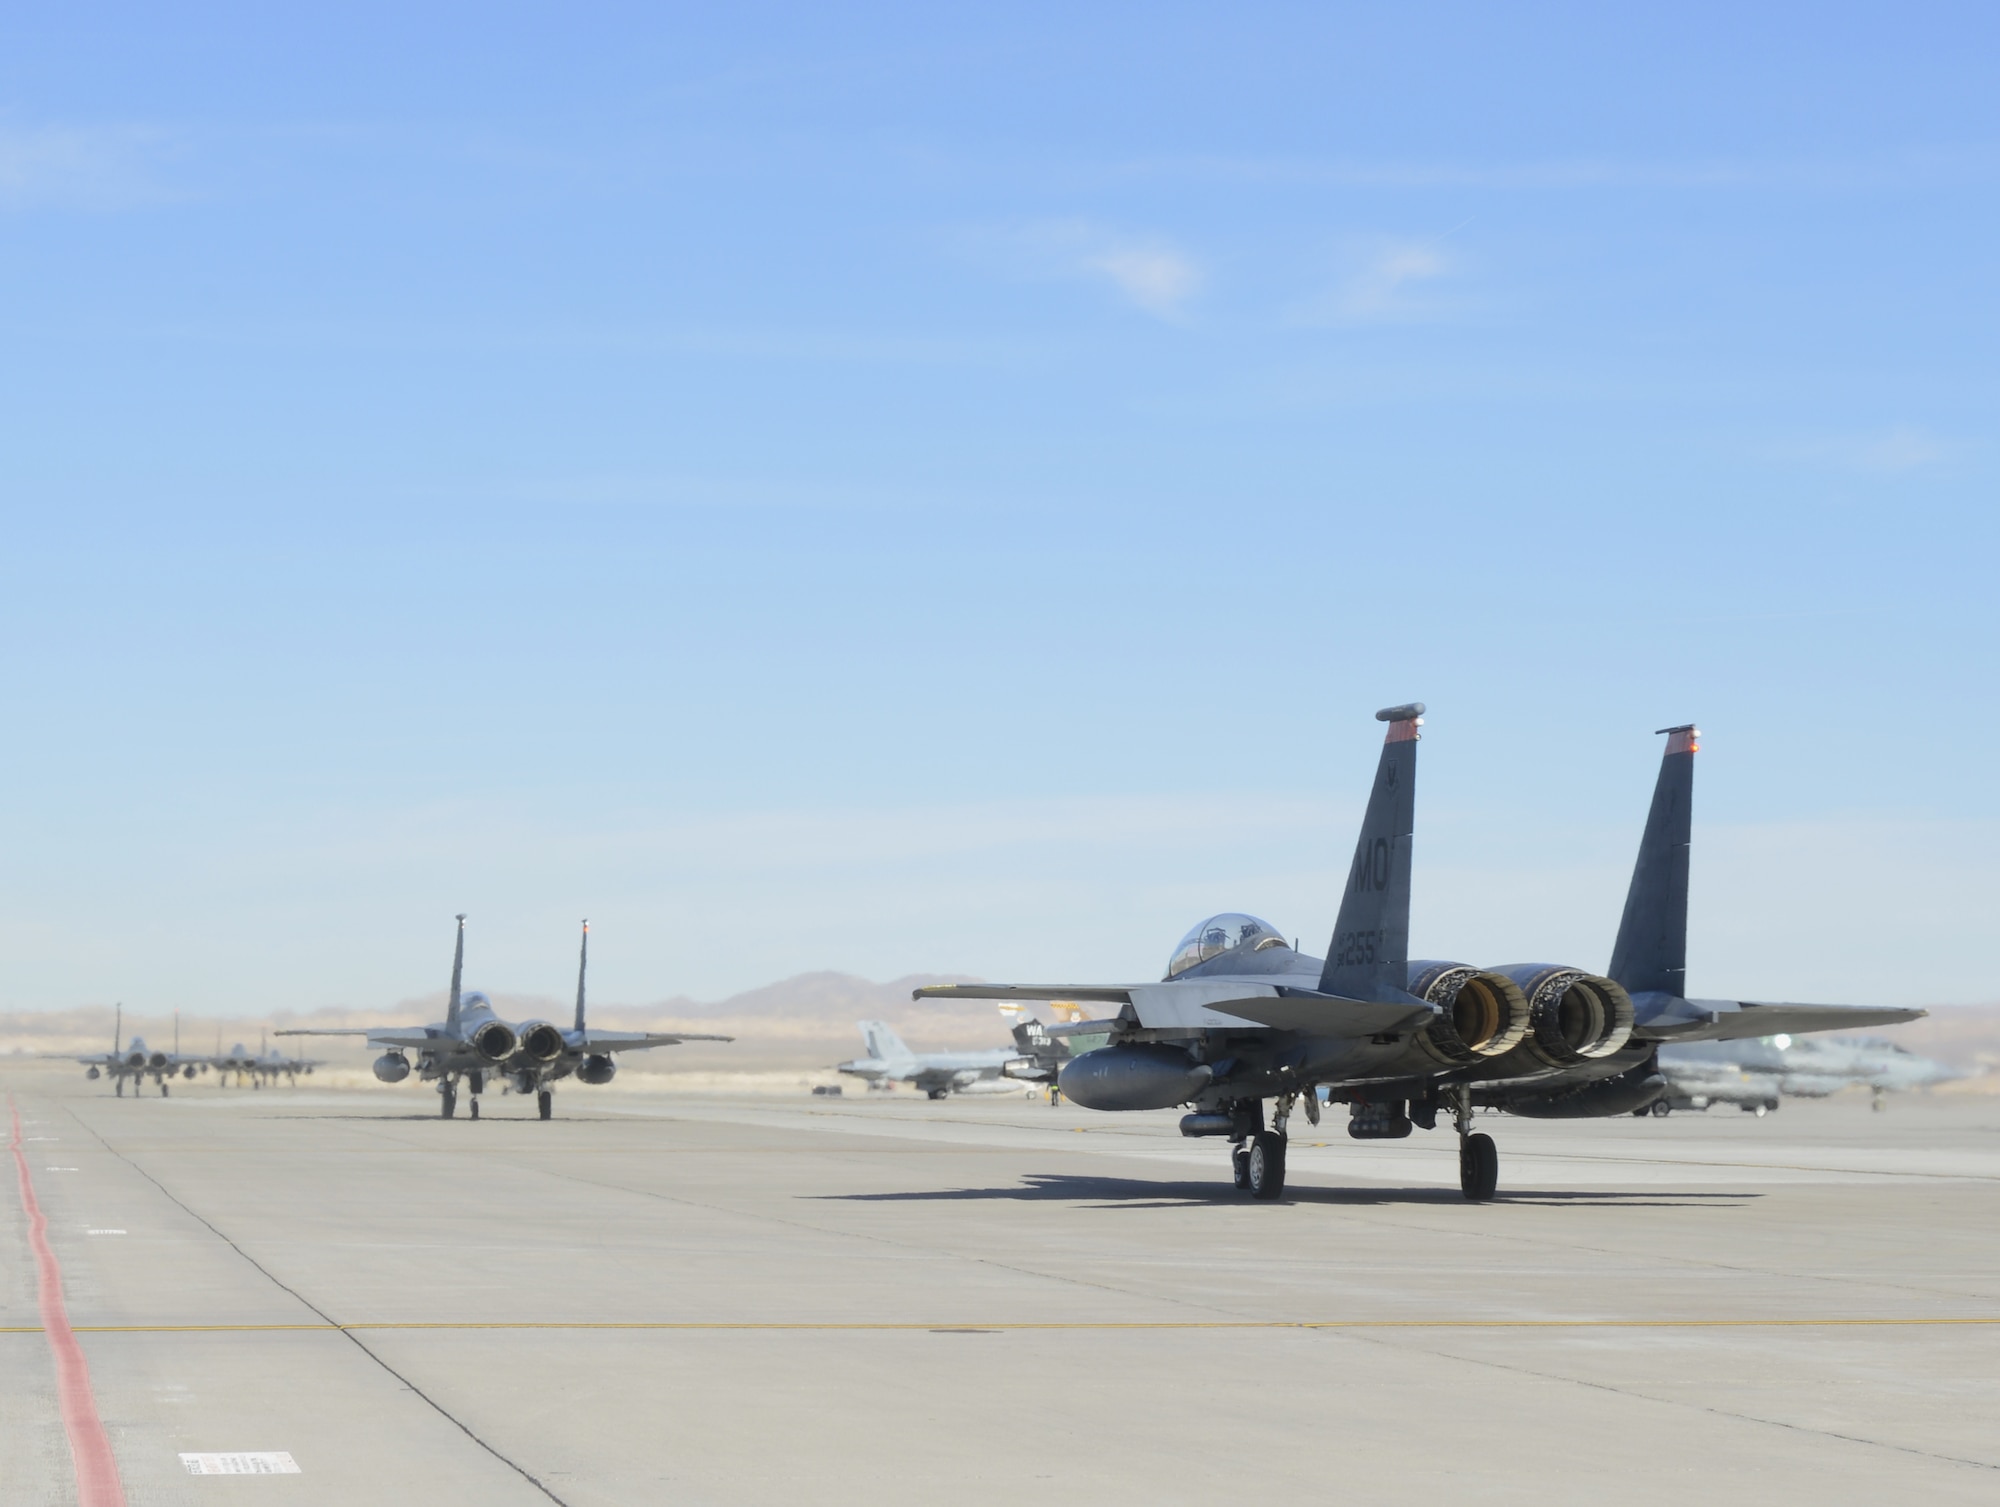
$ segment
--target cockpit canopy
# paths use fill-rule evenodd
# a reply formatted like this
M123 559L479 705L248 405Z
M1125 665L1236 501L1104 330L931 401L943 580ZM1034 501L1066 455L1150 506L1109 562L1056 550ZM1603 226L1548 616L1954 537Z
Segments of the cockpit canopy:
M1206 919L1188 932L1175 949L1166 972L1168 980L1178 976L1197 964L1207 961L1233 949L1259 950L1288 944L1277 929L1259 918L1239 913L1223 913Z

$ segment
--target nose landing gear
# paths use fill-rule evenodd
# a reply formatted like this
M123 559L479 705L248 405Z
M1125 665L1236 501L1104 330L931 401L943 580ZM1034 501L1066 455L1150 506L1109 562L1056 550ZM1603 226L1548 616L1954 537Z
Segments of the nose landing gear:
M553 1096L551 1091L545 1089L537 1092L536 1098L539 1118L544 1121L551 1119Z

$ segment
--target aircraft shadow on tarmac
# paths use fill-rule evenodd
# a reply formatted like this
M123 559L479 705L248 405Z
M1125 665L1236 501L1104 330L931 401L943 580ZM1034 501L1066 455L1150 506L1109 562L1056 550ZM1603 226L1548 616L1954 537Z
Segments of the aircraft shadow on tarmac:
M1018 1184L1002 1187L883 1193L812 1195L820 1199L863 1202L1042 1201L1092 1203L1105 1208L1152 1209L1195 1205L1240 1206L1254 1202L1230 1184L1214 1182L1166 1183L1117 1178L1055 1174L1031 1174ZM1502 1189L1496 1201L1515 1205L1619 1207L1734 1208L1763 1195L1754 1193L1631 1193L1608 1191ZM1458 1189L1449 1187L1388 1188L1320 1187L1294 1184L1278 1202L1327 1205L1462 1204L1466 1201Z

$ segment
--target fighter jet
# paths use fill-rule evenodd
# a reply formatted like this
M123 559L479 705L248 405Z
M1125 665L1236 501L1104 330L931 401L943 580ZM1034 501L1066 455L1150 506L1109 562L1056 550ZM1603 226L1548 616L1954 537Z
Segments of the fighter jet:
M511 1086L519 1095L536 1094L539 1118L551 1118L553 1084L573 1074L582 1083L599 1085L610 1082L618 1068L613 1053L697 1041L731 1042L730 1036L692 1033L657 1033L601 1030L586 1026L586 977L589 926L583 920L573 1027L565 1033L547 1022L528 1022L517 1028L521 1045L506 1067Z
M205 1059L183 1058L178 1050L178 1011L175 1017L175 1051L165 1052L149 1049L141 1037L134 1036L122 1052L117 1042L122 1032L122 1007L121 1003L115 1011L112 1045L108 1052L83 1056L73 1059L87 1067L86 1079L92 1081L108 1076L112 1079L117 1096L123 1097L126 1078L133 1079L135 1096L149 1075L155 1080L163 1097L168 1096L168 1081L178 1076L193 1079L205 1065Z
M1850 1086L1866 1086L1872 1091L1874 1109L1881 1110L1886 1093L1925 1089L1966 1076L1881 1038L1838 1038L1796 1041L1787 1033L1743 1042L1705 1042L1662 1047L1659 1059L1667 1090L1649 1109L1656 1115L1675 1109L1706 1109L1715 1103L1733 1103L1758 1115L1777 1108L1782 1097L1823 1098Z
M1499 1158L1492 1138L1471 1128L1476 1107L1550 1119L1623 1114L1651 1103L1665 1091L1656 1052L1664 1041L1732 1039L1886 1024L1918 1017L1924 1011L1686 998L1684 984L1692 763L1699 736L1692 723L1662 730L1669 738L1608 973L1543 962L1492 967L1408 957L1416 754L1425 707L1414 702L1377 712L1388 729L1326 958L1301 954L1271 924L1237 912L1210 917L1181 939L1160 982L1078 986L945 985L918 989L916 997L1089 1001L1105 1018L1052 1028L1051 1035L1105 1035L1107 1044L1073 1057L1060 1072L1063 1092L1084 1108L1125 1112L1185 1106L1182 1134L1227 1138L1236 1185L1263 1200L1283 1193L1288 1119L1296 1108L1318 1123L1320 1085L1349 1108L1349 1135L1361 1139L1401 1138L1447 1114L1458 1133L1461 1190L1472 1201L1496 1196Z
M219 1051L207 1061L217 1072L225 1087L233 1074L239 1087L246 1081L254 1088L261 1088L267 1081L274 1086L280 1076L286 1077L294 1087L300 1074L309 1075L320 1062L316 1059L305 1059L268 1049L268 1041L261 1041L258 1054L249 1054L243 1043L235 1043L227 1055Z
M1051 1106L1060 1102L1059 1073L1074 1052L1068 1040L1051 1035L1047 1024L1026 1012L1026 1006L1017 1002L1002 1002L999 1007L1003 1017L1014 1021L1010 1029L1016 1044L1016 1056L1002 1065L1001 1072L1006 1077L1045 1086Z
M462 992L465 916L460 913L445 1021L412 1027L280 1030L276 1035L362 1036L384 1052L372 1065L378 1080L393 1084L405 1080L413 1070L409 1052L417 1053L415 1068L421 1081L437 1082L442 1118L454 1116L459 1082L467 1084L471 1119L479 1119L479 1098L490 1076L504 1078L521 1091L536 1093L539 1119L551 1119L553 1081L573 1073L584 1083L599 1084L610 1081L616 1070L613 1052L669 1045L695 1040L730 1041L731 1037L686 1033L615 1032L588 1029L585 1024L584 967L587 962L588 922L584 922L584 951L580 964L574 1029L566 1032L544 1019L508 1023L496 1015L485 992Z
M882 1021L863 1021L858 1023L868 1055L836 1065L836 1071L865 1079L870 1089L889 1087L893 1083L908 1082L934 1100L941 1100L951 1093L1012 1091L1014 1085L1001 1076L1009 1064L1022 1061L1022 1053L1007 1048L962 1052L915 1053Z

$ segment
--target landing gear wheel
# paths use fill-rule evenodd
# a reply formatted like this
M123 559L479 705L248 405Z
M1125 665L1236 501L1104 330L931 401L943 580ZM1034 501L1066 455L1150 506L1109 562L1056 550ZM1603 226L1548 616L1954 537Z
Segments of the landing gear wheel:
M942 1089L927 1090L927 1098L933 1101L944 1100L947 1096L947 1091Z
M476 1096L469 1099L469 1108L470 1118L476 1121L480 1118L480 1101Z
M454 1086L446 1085L440 1091L440 1116L446 1118L454 1117L456 1105L456 1092Z
M115 1088L116 1096L123 1097L123 1082L122 1077L115 1080Z
M1483 1133L1472 1133L1462 1138L1460 1145L1461 1188L1466 1199L1474 1201L1488 1201L1494 1198L1497 1190L1498 1165L1497 1150L1491 1137Z
M1250 1182L1248 1167L1249 1149L1247 1144L1239 1143L1231 1148L1231 1161L1234 1185L1239 1189L1249 1190Z
M1650 1113L1657 1117L1665 1117L1671 1113L1671 1105L1664 1099L1653 1102Z
M1270 1131L1260 1131L1250 1140L1245 1164L1249 1190L1254 1199L1274 1200L1280 1197L1284 1190L1286 1137Z
M539 1119L547 1121L552 1118L553 1093L547 1090L538 1091L536 1096Z

